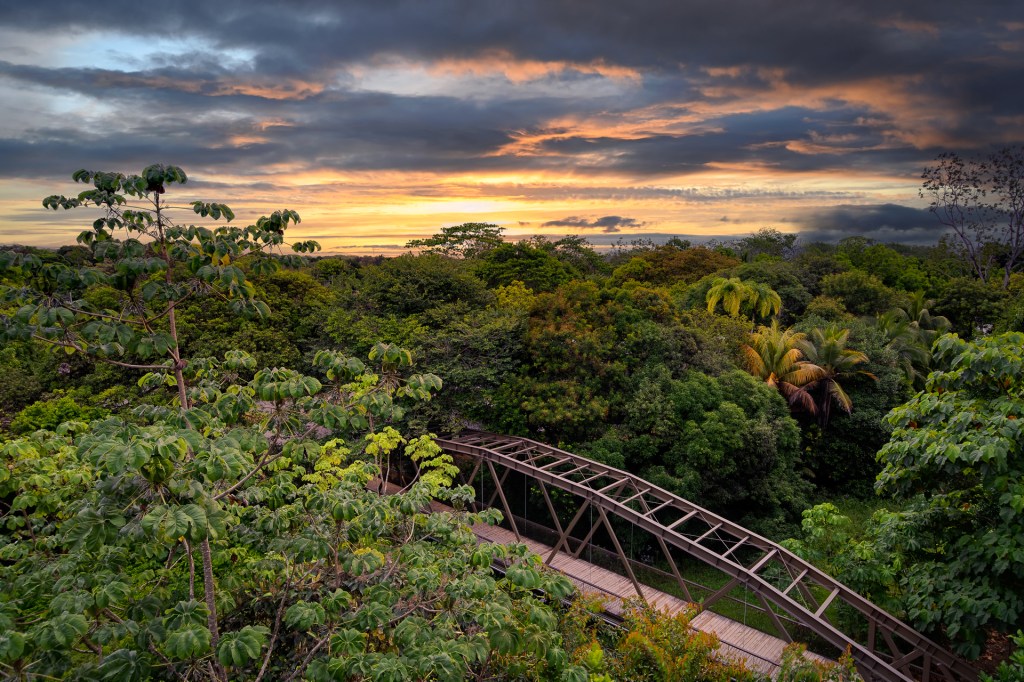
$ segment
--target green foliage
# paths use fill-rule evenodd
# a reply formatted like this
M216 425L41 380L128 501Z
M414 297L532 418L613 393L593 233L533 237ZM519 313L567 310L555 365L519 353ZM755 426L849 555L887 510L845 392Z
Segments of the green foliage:
M40 429L52 430L64 422L73 421L90 421L104 416L107 411L100 408L79 405L71 396L59 395L55 397L34 403L21 411L15 416L10 425L10 430L16 434L28 433Z
M788 233L783 233L776 229L768 227L764 227L750 235L736 241L735 248L743 260L749 262L764 258L777 259L783 259L792 256L798 238L798 234Z
M100 265L76 271L21 252L5 252L1 262L13 313L3 319L11 339L36 339L147 373L137 382L144 392L174 388L175 403L142 404L89 424L57 416L64 424L2 443L0 581L4 586L4 635L0 643L3 673L53 677L85 675L104 679L225 679L255 676L257 667L280 678L282 671L320 680L341 675L458 680L491 668L518 680L574 675L547 605L532 593L535 588L564 599L573 589L566 580L540 570L539 560L521 547L491 547L484 556L470 528L473 523L497 522L494 514L437 513L427 511L433 499L465 502L473 491L452 486L454 464L426 435L407 440L389 425L405 415L405 403L430 400L442 381L432 374L411 374L412 353L386 342L369 348L368 363L331 349L316 352L311 359L325 380L279 366L259 370L252 354L230 349L223 358L183 358L176 310L197 292L219 294L246 310L268 314L239 263L266 278L276 267L262 248L281 244L284 228L299 217L291 211L279 211L244 230L174 225L160 196L187 179L174 167L150 166L139 176L79 171L75 179L95 185L77 198L49 197L44 204L57 208L98 205L106 211L83 238ZM403 444L407 467L416 469L404 494L380 497L366 487ZM94 302L132 304L124 310L98 310L78 295L99 283ZM193 201L198 215L231 219L226 205ZM490 573L491 560L504 560L513 578L496 581ZM283 292L288 280L263 280ZM296 251L308 252L315 244L302 242Z
M988 284L973 278L956 278L945 283L935 303L935 311L946 317L952 324L952 330L964 338L969 339L988 332L997 322L1008 295L996 285Z
M934 290L933 279L922 266L919 259L901 254L889 245L877 244L860 237L851 237L841 241L837 249L836 258L839 263L849 269L859 270L877 278L886 286L905 291Z
M177 169L155 166L136 178L102 173L77 174L92 187L80 197L47 199L48 207L100 206L103 215L79 246L57 252L13 248L0 256L5 339L0 350L4 419L60 388L68 392L24 411L12 428L24 434L1 445L0 577L6 589L0 619L0 663L4 675L27 669L59 678L118 679L283 678L296 672L311 679L651 679L697 678L708 647L690 642L680 624L637 619L622 637L575 627L531 591L566 597L571 587L549 575L523 549L476 546L467 524L495 520L491 514L427 513L433 501L464 509L472 491L453 486L454 464L426 434L472 426L530 435L632 471L771 536L789 532L815 481L822 493L862 494L880 467L873 457L893 428L880 419L934 368L925 351L944 328L940 311L972 334L1016 322L1002 296L955 281L948 252L847 241L837 247L810 244L794 256L791 236L767 231L716 249L640 241L617 251L615 272L581 237L505 244L495 226L470 224L444 229L419 257L301 260L276 254L296 214L282 210L245 228L178 225L164 199L186 179ZM975 467L924 474L909 484L898 512L881 512L862 530L824 506L806 512L799 550L881 604L957 635L1014 618L1015 547L999 511L1013 484L985 483ZM917 496L935 477L966 490L935 507ZM230 219L229 206L199 201L187 204L193 218ZM403 495L382 497L365 490L381 478L411 484ZM790 678L817 679L832 674L792 658ZM735 317L706 312L710 292L726 282L713 309L739 302ZM773 337L760 349L747 315L779 319L756 333ZM795 408L804 400L819 409L836 408L827 425ZM761 364L736 371L744 342ZM494 559L510 565L500 581L489 572ZM789 408L777 392L787 383L797 398ZM412 373L413 355L438 375ZM985 425L993 421L982 403L971 406ZM856 320L849 312L879 312L875 321ZM41 353L33 339L50 343L59 353ZM307 254L316 246L303 241L292 249Z
M856 527L849 517L842 514L836 506L830 503L823 503L803 511L800 539L789 539L781 543L787 548L882 607L899 610L899 603L893 599L897 591L897 571L888 552L880 551L876 542L877 527L890 517L883 509L864 527ZM840 621L850 615L842 611L838 615Z
M406 248L415 248L422 249L424 253L436 254L449 257L476 258L503 243L502 233L504 228L489 223L465 223L457 226L442 227L440 232L429 238L412 240L406 244Z
M1015 648L1008 661L1001 662L995 674L996 675L981 674L980 678L982 682L1020 682L1024 681L1024 632L1018 630L1015 636L1011 638L1014 644Z
M846 309L856 315L872 315L882 313L896 306L899 299L896 293L875 276L856 269L825 276L821 281L822 294L840 300Z
M777 292L781 300L782 316L796 316L802 314L812 297L800 276L801 272L792 262L762 258L753 262L744 263L732 269L729 274L751 283L764 285Z
M483 285L467 268L465 264L439 255L427 255L419 256L406 255L384 261L379 265L363 270L361 291L381 310L405 315L419 313L442 304L463 301L478 304L485 302L488 297Z
M706 294L707 310L713 313L720 302L728 314L734 317L738 316L741 310L749 311L751 318L758 316L764 319L781 311L782 300L778 293L762 282L752 281L745 282L735 277L730 278L715 278Z
M664 245L641 253L616 269L613 274L613 281L620 283L632 280L658 285L671 285L678 282L691 284L706 276L716 273L738 264L738 260L703 247L687 248L682 249L669 245Z
M761 327L750 335L749 344L741 345L741 361L750 374L776 389L796 408L814 411L814 402L804 387L821 376L821 368L806 360L801 344L806 342L806 335L793 329L782 329L776 319L770 327Z
M930 631L940 627L968 653L978 655L985 627L993 626L1006 631L1020 626L1024 611L1024 554L1022 516L1024 509L1024 479L1021 422L1024 412L1024 335L1011 333L971 343L949 334L935 342L935 363L945 369L931 373L924 390L887 417L894 429L891 441L878 454L885 467L878 480L878 490L910 503L908 509L886 527L878 542L905 553L912 564L903 579L909 618L920 627Z
M857 671L852 657L848 649L836 664L823 663L804 655L807 647L803 644L795 642L788 645L784 650L780 669L776 677L779 682L860 682L862 678Z
M222 299L235 314L266 316L270 309L255 297L255 288L237 262L247 257L254 272L270 272L280 266L271 253L283 245L285 227L300 220L292 210L278 211L245 228L224 225L212 228L176 223L163 196L170 185L188 182L181 168L156 164L146 168L138 175L80 170L73 174L75 181L93 186L75 197L47 196L42 205L55 210L88 207L100 209L101 214L77 240L91 250L93 266L75 267L13 250L0 252L0 274L13 284L0 288L0 297L16 312L3 315L3 332L8 339L24 341L34 339L71 354L80 353L121 367L146 370L170 368L179 389L179 402L186 407L183 373L185 366L177 330L177 306L198 295ZM195 201L190 204L197 215L230 221L234 214L225 205ZM107 287L108 295L84 297L86 290ZM301 244L299 251L314 249L316 244Z
M569 596L572 584L547 572L521 547L479 547L467 524L496 519L491 515L425 513L433 497L466 496L451 487L453 463L427 436L405 440L390 426L369 435L364 455L380 463L405 443L404 454L422 473L406 494L380 498L365 487L380 466L349 458L337 444L267 437L291 422L282 412L321 422L330 414L346 414L341 430L351 432L360 415L381 420L393 412L392 399L427 399L440 385L428 375L385 382L384 377L409 368L409 353L382 343L371 354L381 373L369 375L364 364L337 353L323 352L317 362L336 383L329 392L320 381L283 370L262 370L246 385L217 384L220 368L246 366L252 359L236 353L222 364L206 362L201 386L211 393L186 412L158 411L132 425L113 418L57 434L43 432L6 444L1 494L27 515L9 516L0 577L14 588L14 627L0 644L4 659L57 675L63 666L92 665L115 678L156 673L159 654L171 662L166 674L206 675L205 659L211 654L236 677L269 661L270 670L304 669L311 679L328 679L338 670L406 670L410 677L432 673L453 680L490 669L535 680L575 671L559 647L558 620L533 591L542 589L557 599ZM193 598L192 551L209 543L219 611L215 621L205 602ZM509 562L505 580L495 581L489 569L497 557ZM89 664L89 649L91 641L106 649L102 664ZM255 397L274 403L272 412L260 415ZM332 642L318 657L304 654L319 642ZM239 414L235 402L247 396L249 409ZM63 578L55 583L46 578L56 570ZM331 479L320 463L329 458ZM202 420L202 432L188 426Z
M504 243L487 252L477 270L478 274L491 287L511 285L515 280L521 282L533 291L542 292L551 291L570 280L578 273L549 250L522 241L514 244Z
M715 655L719 643L715 635L694 630L689 624L696 612L681 612L670 616L643 606L634 605L625 613L627 630L616 646L608 667L617 679L657 682L685 682L696 680L749 682L758 679L758 675L748 670L740 664L720 661Z
M809 302L805 310L806 315L819 318L831 323L840 323L847 322L853 318L841 300L834 297L821 295L814 298Z
M794 471L798 457L799 429L776 391L739 370L715 378L693 371L677 381L668 377L663 369L638 378L638 386L632 400L626 405L625 425L600 441L601 459L621 457L621 465L666 488L711 509L775 535L803 506L806 487Z

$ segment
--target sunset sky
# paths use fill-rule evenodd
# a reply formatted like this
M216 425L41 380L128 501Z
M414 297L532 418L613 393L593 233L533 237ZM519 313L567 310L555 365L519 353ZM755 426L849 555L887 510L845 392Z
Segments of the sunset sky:
M319 240L328 252L399 253L407 240L432 234L441 226L473 221L502 224L510 236L579 234L598 244L654 235L728 236L771 226L811 240L863 235L883 241L933 243L941 232L918 195L921 169L945 149L967 153L1024 141L1024 2L829 0L630 0L427 0L359 2L295 1L76 2L0 0L0 243L67 244L91 219L82 212L46 213L39 202L44 195L80 191L68 178L78 168L135 172L154 161L179 165L191 176L177 200L223 201L234 207L242 224L276 208L294 208L304 220L290 237Z

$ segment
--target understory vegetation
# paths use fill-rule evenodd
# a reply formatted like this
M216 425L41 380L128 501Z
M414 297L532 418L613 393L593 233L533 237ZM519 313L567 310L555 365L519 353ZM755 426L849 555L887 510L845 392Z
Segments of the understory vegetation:
M970 658L981 654L989 640L1024 629L1024 281L1011 248L993 237L972 252L954 237L927 248L854 239L808 245L770 228L728 243L623 243L602 255L580 237L504 242L501 227L478 222L444 229L396 259L322 256L315 242L286 243L285 233L300 217L286 208L241 228L223 203L179 202L187 177L179 167L154 165L137 175L78 171L83 194L43 200L53 210L93 208L78 244L54 250L12 247L0 251L0 416L0 674L11 679L145 680L749 680L759 676L716 655L717 639L690 629L691 614L667 615L633 604L621 629L607 628L567 579L549 571L522 545L478 545L470 526L501 521L494 510L471 511L474 489L457 483L455 464L432 437L472 427L530 437L631 472L786 545L876 603ZM784 679L850 679L850 664L819 669L793 650L783 668ZM1020 657L998 670L996 679L1013 679ZM401 483L398 494L381 494L381 480Z

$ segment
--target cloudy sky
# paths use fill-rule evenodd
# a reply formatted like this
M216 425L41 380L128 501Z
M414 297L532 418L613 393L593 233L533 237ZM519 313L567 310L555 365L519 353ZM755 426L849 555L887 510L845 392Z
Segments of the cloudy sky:
M747 233L764 225L832 239L859 233L883 240L934 242L938 228L917 195L922 167L943 150L970 152L1024 139L1024 3L953 0L378 0L374 2L190 0L149 5L134 1L0 0L0 241L53 245L71 242L87 216L47 214L38 201L47 194L77 192L67 178L79 167L136 172L151 162L174 163L191 175L181 198L229 202L244 221L277 208L294 208L304 219L292 237L319 239L329 251L396 253L407 240L431 234L441 226L471 221L498 222L511 236L581 234L599 243L646 234L725 235Z

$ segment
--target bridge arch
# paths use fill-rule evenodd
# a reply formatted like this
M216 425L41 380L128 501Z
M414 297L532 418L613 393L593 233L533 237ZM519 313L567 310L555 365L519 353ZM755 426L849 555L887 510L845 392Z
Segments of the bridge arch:
M654 537L685 595L689 596L687 585L672 557L671 547L720 571L728 578L725 585L702 599L706 608L738 586L746 587L760 600L782 639L792 640L776 609L842 652L849 648L859 672L867 680L901 681L920 680L977 680L977 672L972 666L839 582L772 541L623 470L617 469L533 440L478 431L468 431L436 441L446 452L472 460L471 482L485 469L496 484L491 499L504 512L517 538L521 535L502 485L510 472L516 472L539 485L558 538L546 562L568 547L572 534L586 509L597 513L600 524L606 529L627 574L641 598L644 594L612 526L611 517L618 517ZM859 641L830 621L826 612L833 604L844 604L867 620L867 641ZM562 525L548 491L548 486L577 496L583 502L571 521ZM588 543L599 526L593 525L582 543Z

